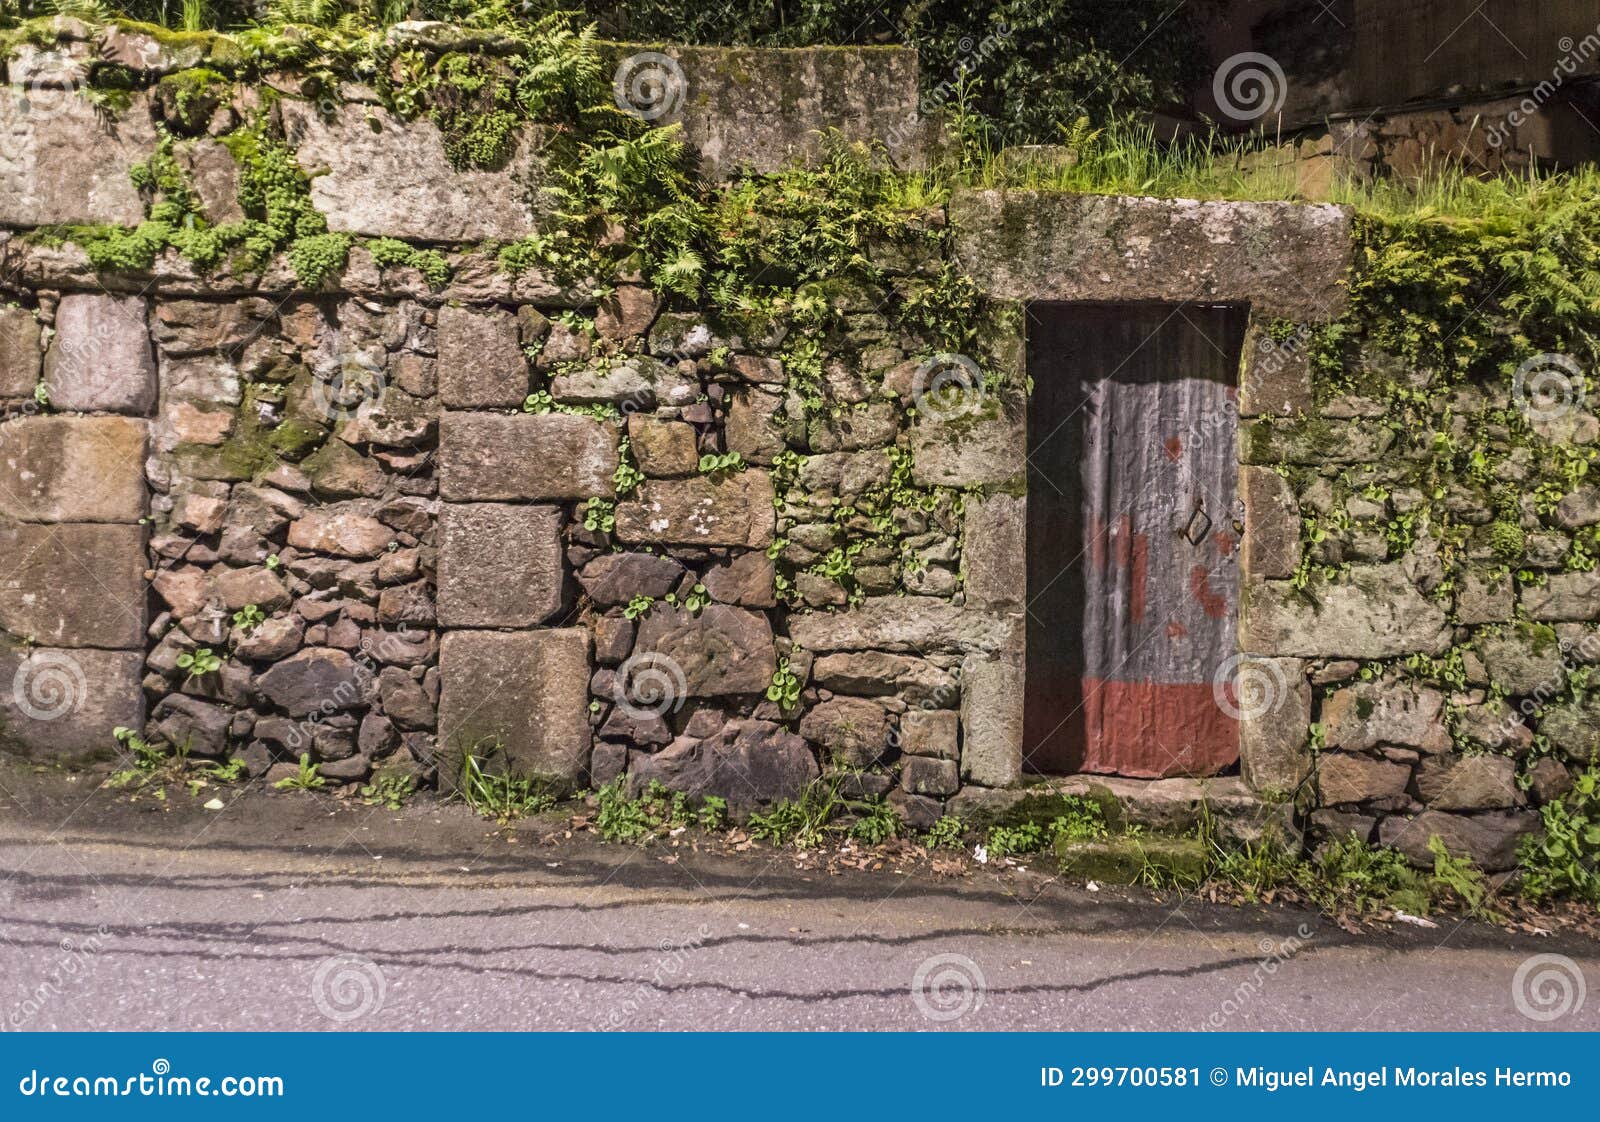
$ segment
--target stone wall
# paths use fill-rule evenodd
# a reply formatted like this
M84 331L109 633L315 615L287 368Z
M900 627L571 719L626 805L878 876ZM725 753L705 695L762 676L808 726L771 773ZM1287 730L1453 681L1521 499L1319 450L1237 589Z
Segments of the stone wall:
M1251 307L1239 392L1243 604L1241 774L1181 788L1149 784L1150 796L1286 817L1293 804L1323 833L1353 829L1424 859L1431 833L1503 869L1516 836L1594 747L1592 713L1575 706L1546 708L1534 729L1514 712L1592 646L1600 592L1592 573L1562 571L1574 530L1600 521L1591 489L1506 518L1465 491L1449 500L1472 531L1464 575L1447 582L1439 558L1394 542L1419 490L1375 402L1311 367L1309 337L1344 314L1352 216L1338 207L982 192L963 194L919 220L955 238L865 247L883 267L881 289L828 288L836 326L818 341L816 377L788 368L783 335L742 332L629 272L584 286L502 269L477 238L521 237L539 225L537 144L517 148L500 172L452 170L431 122L388 119L357 92L329 113L286 98L273 121L313 179L313 200L333 231L426 242L445 268L439 278L354 240L343 268L309 289L283 258L203 272L168 249L145 267L104 270L48 223L137 223L152 201L128 177L154 143L161 98L138 91L111 117L66 98L44 117L1 90L0 226L0 515L5 744L54 761L112 751L116 725L276 779L306 755L332 781L405 774L451 789L466 754L570 788L618 779L725 797L737 815L797 794L826 771L924 827L947 810L992 807L1022 791L1027 401L1020 307L1030 301L1229 302ZM905 138L914 114L914 66L899 52L782 54L770 88L809 90L865 73L884 86L865 104L841 92L780 99L781 129L732 111L686 127L712 170L817 158L810 126ZM986 309L973 356L929 356L930 341L883 314L954 267L973 281ZM198 138L178 150L208 208L238 203L229 162ZM722 99L767 55L698 53ZM1439 397L1437 421L1507 404L1489 397ZM1394 372L1393 359L1357 345L1345 373ZM1582 410L1549 439L1592 443L1598 425ZM1549 575L1513 588L1504 572L1513 529L1517 563ZM69 38L60 64L126 44ZM1468 647L1459 675L1425 664ZM1529 755L1536 734L1559 752Z

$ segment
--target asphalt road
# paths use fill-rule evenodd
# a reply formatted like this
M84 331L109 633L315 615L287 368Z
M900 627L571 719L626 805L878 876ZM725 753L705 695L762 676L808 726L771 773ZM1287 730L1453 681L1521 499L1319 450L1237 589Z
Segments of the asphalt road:
M644 850L575 839L508 838L457 808L423 804L396 812L341 806L325 796L249 794L217 813L178 793L167 804L112 802L61 782L41 793L3 774L0 804L0 1014L7 1028L48 1029L1271 1029L1600 1029L1600 993L1548 1023L1521 1014L1512 993L1518 969L1532 954L1565 954L1586 983L1600 984L1600 954L1590 942L1514 936L1474 924L1356 936L1300 910L1231 908L1106 886L1097 893L1024 874L806 870L768 848L719 857L661 844Z

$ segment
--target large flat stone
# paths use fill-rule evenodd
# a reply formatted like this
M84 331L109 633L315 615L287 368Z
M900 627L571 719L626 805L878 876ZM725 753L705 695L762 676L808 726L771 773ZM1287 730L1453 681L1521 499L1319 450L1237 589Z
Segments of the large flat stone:
M1318 755L1316 766L1317 785L1323 805L1353 804L1374 800L1404 796L1412 769L1405 764L1360 754L1326 750Z
M1440 692L1401 681L1357 683L1335 691L1324 700L1321 715L1327 746L1350 751L1366 751L1385 745L1415 748L1432 753L1444 751L1450 747L1450 734L1444 723L1444 696Z
M684 575L684 565L669 557L641 552L604 553L587 563L578 573L578 580L587 594L597 605L606 606L628 604L636 595L659 599L674 590Z
M44 378L52 407L63 410L119 412L140 416L148 415L155 405L157 390L156 367L146 320L146 303L143 298L78 293L62 296L56 315L56 334L44 359Z
M726 799L732 816L741 821L752 812L784 799L795 800L821 772L807 741L779 725L761 720L737 720L728 722L712 736L704 739L680 737L658 754L633 753L629 771L629 787L636 793L645 789L653 779L669 788L696 796L715 795Z
M540 415L501 415L485 413L444 412L440 421L439 476L441 497L449 501L528 501L573 500L611 496L616 488L612 478L618 464L618 434L612 425L587 417L553 413Z
M1468 811L1511 808L1525 804L1526 799L1516 782L1516 762L1508 756L1489 754L1465 755L1449 754L1425 759L1420 763L1416 776L1418 792L1423 803L1433 810Z
M444 504L439 516L438 619L441 626L456 628L528 627L542 622L559 612L563 603L564 565L560 536L565 516L558 507L484 503L480 504Z
M334 231L433 242L515 240L533 231L535 212L530 201L541 177L537 138L528 130L521 130L503 169L458 171L449 164L439 128L425 116L406 122L376 105L341 102L326 118L315 103L284 98L281 107L285 130L301 167L311 174L312 200Z
M640 624L634 654L652 654L651 665L677 670L671 676L682 681L683 696L696 697L762 693L770 684L777 665L771 626L764 615L721 604L710 604L697 613L658 602Z
M836 765L855 768L867 767L875 763L888 752L895 738L883 704L870 699L854 697L835 697L817 704L806 712L799 725L799 733L809 741L820 746Z
M959 704L959 684L956 676L923 659L878 651L846 651L822 655L813 663L812 678L818 686L840 693L869 696L896 696L909 705L952 709Z
M1381 844L1399 849L1413 864L1423 868L1433 868L1436 859L1428 847L1429 839L1437 835L1451 854L1469 856L1486 872L1502 872L1516 867L1516 852L1522 837L1538 828L1539 817L1535 812L1522 811L1465 815L1427 809L1411 818L1394 815L1383 819L1379 827L1379 840Z
M0 519L0 556L6 559L6 571L0 578L0 630L47 646L143 649L146 622L145 531L143 526L78 524L40 525Z
M1022 608L1026 595L1026 549L1027 499L1023 496L999 493L983 497L972 496L967 499L962 540L962 565L965 575L964 587L968 604L975 607Z
M764 548L772 541L775 521L773 505L774 495L770 477L766 471L754 469L722 475L670 480L648 480L640 484L634 498L617 504L615 533L620 541L633 543Z
M988 398L980 411L943 418L920 416L910 430L913 457L912 481L921 486L996 486L1016 481L1026 470L1026 423L1022 411L1004 406L998 398Z
M439 708L440 782L447 790L454 787L463 753L486 755L497 744L507 765L518 774L571 783L580 782L587 768L591 739L588 717L589 635L583 628L520 632L452 631L442 637L440 655L442 689Z
M144 206L129 174L133 165L148 160L158 143L145 95L135 94L129 110L106 118L77 89L29 90L0 85L0 226L29 227L62 224L134 226L144 219Z
M1248 658L1241 661L1235 680L1238 710L1241 775L1248 786L1257 793L1288 798L1296 793L1310 771L1309 727L1311 720L1311 692L1302 661L1295 659L1264 659Z
M1399 564L1353 565L1346 580L1313 583L1306 596L1296 592L1287 581L1249 580L1244 583L1240 626L1241 646L1250 653L1274 656L1378 659L1416 652L1438 654L1449 648L1451 633L1442 605L1421 593Z
M1212 302L1248 302L1256 316L1286 318L1301 323L1324 323L1339 317L1347 295L1341 283L1352 258L1351 214L1346 208L1325 204L1207 201L1085 195L1025 190L983 190L957 193L949 205L958 258L988 296L1009 300Z
M1600 571L1556 573L1549 575L1543 584L1535 587L1524 587L1521 591L1521 604L1531 619L1546 621L1589 621L1600 620Z
M962 740L960 766L963 780L985 787L1005 787L1020 780L1023 761L1023 716L1024 674L1020 661L1004 656L993 658L974 653L963 660L961 710Z
M789 621L789 634L801 646L810 651L882 650L921 653L940 652L997 651L1021 642L1022 622L1020 615L1004 615L956 606L941 598L910 596L868 597L854 608L837 612L810 612L793 615Z
M1251 417L1265 415L1290 416L1312 409L1314 402L1310 364L1310 338L1304 329L1283 339L1274 339L1260 325L1252 324L1246 334L1242 350L1239 395L1239 411L1242 416Z
M684 82L678 100L682 110L656 119L658 125L681 121L685 142L697 153L701 167L711 177L726 177L744 169L768 173L792 165L816 165L826 154L826 136L835 130L849 142L880 141L898 166L920 166L926 159L929 133L920 119L916 52L911 49L827 47L787 49L666 46L660 50L678 61ZM618 47L618 55L633 48Z
M144 701L141 683L145 662L142 651L73 650L0 644L0 746L51 761L74 760L114 754L116 747L112 732L117 727L142 728L144 720Z
M0 424L0 514L20 520L46 522L136 522L147 514L147 491L144 474L147 423L129 418L34 415Z
M446 305L438 311L438 390L441 403L448 408L512 408L521 406L529 391L529 370L520 343L515 315L502 309L472 309Z
M345 651L333 648L309 647L273 665L257 679L257 688L263 698L296 717L330 713L352 709L370 698L375 677L366 665L355 660Z
M1248 576L1267 578L1286 578L1293 574L1300 560L1300 509L1287 479L1267 467L1243 466L1239 473L1239 497L1244 506L1244 532L1241 545L1241 571Z

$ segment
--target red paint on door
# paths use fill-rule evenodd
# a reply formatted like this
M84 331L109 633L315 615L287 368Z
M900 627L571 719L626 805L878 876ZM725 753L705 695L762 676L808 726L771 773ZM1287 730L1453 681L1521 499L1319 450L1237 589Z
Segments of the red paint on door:
M1029 371L1036 387L1029 403L1028 616L1024 748L1029 768L1049 774L1088 772L1143 777L1217 774L1238 760L1238 726L1216 694L1231 687L1218 677L1236 649L1237 535L1229 530L1236 517L1236 377L1245 316L1241 308L1037 305L1030 309Z

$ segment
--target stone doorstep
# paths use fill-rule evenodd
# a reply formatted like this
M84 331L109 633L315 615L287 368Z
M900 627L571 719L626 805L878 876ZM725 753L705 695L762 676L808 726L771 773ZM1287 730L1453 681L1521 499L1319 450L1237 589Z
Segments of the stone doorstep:
M1103 803L1111 826L1139 825L1166 835L1186 834L1200 824L1200 804L1204 801L1222 838L1238 843L1255 842L1272 833L1293 846L1300 836L1292 821L1291 804L1267 802L1251 791L1238 776L1146 780L1094 775L1051 777L1029 786L1005 789L965 787L949 800L949 813L979 825L1004 819L1014 811L1031 818L1025 803L1040 802L1038 818L1052 817L1048 800L1060 796L1088 797Z

